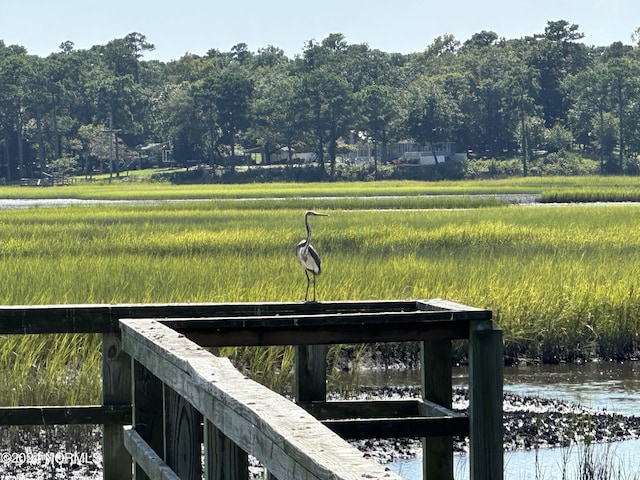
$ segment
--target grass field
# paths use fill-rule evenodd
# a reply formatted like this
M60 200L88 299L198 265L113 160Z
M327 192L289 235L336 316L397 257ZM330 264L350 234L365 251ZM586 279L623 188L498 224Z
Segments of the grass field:
M639 247L640 205L510 206L468 202L463 208L427 208L408 204L406 198L388 198L382 208L377 203L299 199L304 185L231 187L213 186L207 195L220 188L220 197L236 198L253 193L263 201L241 202L198 201L134 205L106 205L0 210L0 302L6 304L239 301L302 301L306 279L293 254L293 247L304 235L303 210L322 207L331 217L312 219L314 243L322 255L324 272L318 281L318 300L431 298L440 297L494 310L494 318L504 330L506 353L511 356L541 358L547 361L573 360L594 355L623 358L637 353L640 330ZM95 336L0 337L0 404L97 403L100 395L100 340ZM284 372L291 367L291 351L279 350L274 354L241 352L243 356L254 355L254 366L276 361ZM141 185L140 198L183 198L169 186L165 197L158 186ZM411 194L424 184L399 182L380 186L381 191ZM106 188L109 198L136 198L126 185L120 195L112 185ZM507 182L473 186L474 192L507 189ZM346 196L347 189L329 184L323 194L330 196ZM371 184L353 184L350 193L371 191ZM192 187L193 197L182 191L185 198L199 198L205 187ZM453 189L463 195L470 193L461 187L441 185L442 190ZM21 191L64 192L67 187ZM322 197L320 185L313 185L314 196ZM272 197L288 197L288 201L268 200Z
M242 184L182 185L133 181L125 182L115 181L111 184L101 181L54 188L0 187L0 198L64 198L121 200L126 199L200 199L255 198L346 197L379 196L458 195L487 194L536 193L549 201L571 202L575 195L576 201L621 200L640 200L640 182L637 177L594 177L537 177L515 178L475 181L451 181L429 182L407 181L362 182L306 183Z

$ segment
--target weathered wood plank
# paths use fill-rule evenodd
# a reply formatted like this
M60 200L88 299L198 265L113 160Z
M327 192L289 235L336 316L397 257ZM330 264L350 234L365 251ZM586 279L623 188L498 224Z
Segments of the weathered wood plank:
M426 300L419 300L416 302L416 306L419 310L434 311L454 312L459 315L468 315L468 319L478 319L478 315L483 316L481 317L491 316L491 311L488 310L470 306L444 299L438 298Z
M0 426L19 425L52 425L75 424L125 424L131 422L132 414L130 405L97 405L93 406L34 406L12 407L0 407Z
M503 358L502 331L490 321L472 323L469 346L469 371L470 393L469 403L470 439L470 480L494 479L499 480L503 478Z
M302 402L296 401L296 404L303 408L319 420L336 419L365 418L377 418L400 417L419 416L419 400L372 400L368 401L354 400L348 400L346 401L322 401Z
M130 455L137 459L137 463L145 474L145 476L151 480L181 480L144 440L131 426L123 426L124 438L124 445ZM136 474L136 479L140 478Z
M467 436L469 432L469 421L467 417L407 417L405 418L388 418L323 420L322 423L343 438L348 439L393 438L416 438L423 437L434 438L456 436Z
M132 367L134 380L133 385L133 426L140 437L157 454L164 459L163 399L164 393L162 382L139 362L132 358ZM148 478L142 467L137 464L135 479L142 480Z
M248 461L248 455L218 429L209 421L209 420L205 420L204 424L205 472L205 478L213 480L221 479L228 480L248 480L249 476Z
M156 321L121 321L124 349L141 362L163 381L171 384L173 389L193 405L217 428L241 448L259 458L268 470L278 478L326 478L332 475L337 479L383 478L387 479L398 478L373 462L363 458L360 452L318 422L304 410L263 386L245 377L226 360L215 357L172 330Z
M182 333L201 346L276 345L300 345L413 341L431 339L468 339L469 318L460 319L447 312L435 311L415 311L408 312L356 313L300 315L279 315L271 317L234 317L162 319L163 323Z
M0 334L84 333L119 332L118 320L122 318L145 318L208 317L239 315L252 316L285 314L396 311L415 309L415 302L399 301L368 301L366 302L325 302L309 303L305 302L221 303L179 303L157 304L88 304L22 305L0 306Z
M424 400L450 410L452 405L452 348L450 339L438 341L430 340L422 342L421 349L421 370L422 396ZM428 480L453 480L453 440L452 436L457 434L451 429L443 429L441 435L426 434L422 439L423 447L423 479ZM468 421L465 425L468 434Z
M310 413L318 420L335 419L366 418L420 417L466 417L466 415L428 401L415 399L411 400L359 400L333 401L295 402Z
M194 480L202 478L201 445L203 441L201 424L203 416L182 397L167 385L164 385L165 407L164 412L166 464L183 480Z
M273 302L257 303L182 303L156 304L105 304L0 306L0 334L86 333L94 333L119 332L118 320L122 318L189 318L226 317L231 322L234 317L247 317L254 320L259 316L265 317L267 324L276 325L267 317L290 316L290 320L302 320L307 316L327 317L324 323L336 321L334 317L342 314L351 315L406 313L422 320L429 318L433 320L475 320L487 318L487 311L476 309L455 304L457 310L451 313L441 306L443 301L437 300L409 301L325 302L308 303L302 302L280 303ZM393 323L399 319L388 315L387 319ZM419 315L426 312L431 315L427 317ZM230 328L234 325L230 322L226 328Z
M295 364L295 390L294 394L296 401L324 401L326 398L326 379L327 373L326 358L328 349L326 345L306 345L296 347Z
M131 359L121 348L120 333L105 333L103 337L102 366L103 392L103 406L126 406L130 412L131 400ZM103 451L103 480L123 480L132 478L132 459L124 447L122 426L124 422L119 424L110 422L104 424L102 441Z

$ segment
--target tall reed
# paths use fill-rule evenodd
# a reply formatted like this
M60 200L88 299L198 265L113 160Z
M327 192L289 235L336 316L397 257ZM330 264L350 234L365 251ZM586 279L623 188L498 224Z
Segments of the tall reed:
M503 207L455 210L379 210L327 209L331 216L313 221L313 242L323 258L323 272L318 281L318 300L431 298L441 297L493 310L495 319L503 329L508 355L534 357L553 362L591 356L628 357L637 353L640 330L640 292L637 286L640 261L640 206ZM317 206L313 200L301 201L297 208L254 209L247 203L234 209L211 202L54 208L0 211L0 270L5 281L0 282L0 302L6 304L240 301L280 301L303 300L306 279L293 254L293 246L304 236L303 211ZM4 337L0 337L0 369L7 382L0 382L0 403L13 404L78 401L99 402L100 386L89 374L99 371L100 343L98 337ZM269 354L277 363L265 370L274 382L290 373L291 351L281 350ZM260 364L262 353L238 352ZM31 381L40 390L34 393L21 388Z

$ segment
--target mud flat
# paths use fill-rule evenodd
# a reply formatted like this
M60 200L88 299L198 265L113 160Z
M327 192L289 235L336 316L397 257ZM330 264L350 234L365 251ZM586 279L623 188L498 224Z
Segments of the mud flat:
M589 409L573 403L505 393L504 398L504 451L528 450L594 443L612 442L640 438L640 417L620 414L604 410ZM101 431L99 427L74 427L53 426L44 428L31 428L22 430L6 429L0 434L0 478L27 478L35 480L54 479L99 479L102 475ZM370 439L351 442L366 456L384 464L400 460L415 458L420 453L421 444L418 439ZM364 387L348 395L346 399L373 400L418 398L420 393L419 387L395 387L373 388ZM464 389L455 389L453 397L453 409L463 412L468 408L468 391ZM468 439L457 437L454 441L455 452L462 453L468 451ZM253 477L259 477L262 470L254 459L250 468ZM330 393L330 400L345 399L344 395Z
M640 417L625 415L605 410L590 409L574 403L505 393L503 406L504 414L504 451L529 450L587 444L612 442L640 438ZM415 458L422 448L419 439L372 439L353 442L366 456L374 458L381 463L388 463L398 460ZM420 394L419 387L385 387L373 389L362 388L356 393L351 395L349 399L403 399L418 398ZM466 389L456 388L453 395L453 409L464 413L468 407L468 393ZM454 450L458 453L467 453L469 447L467 438L454 438Z

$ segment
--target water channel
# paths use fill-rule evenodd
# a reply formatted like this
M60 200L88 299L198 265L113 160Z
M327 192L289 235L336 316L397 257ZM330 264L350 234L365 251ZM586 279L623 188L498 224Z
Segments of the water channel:
M593 362L584 364L504 367L504 391L524 396L530 396L569 401L589 408L632 415L640 415L640 362ZM585 455L584 447L575 446L568 448L552 448L533 451L505 452L505 480L548 480L580 478L576 472ZM599 463L613 467L617 473L605 478L640 479L640 439L590 446L588 453ZM373 371L361 375L359 384L370 386L397 385L419 385L419 371ZM397 461L388 467L407 480L422 480L421 459ZM456 480L468 480L468 456L456 454L454 471ZM466 368L454 368L453 384L458 387L468 387L468 376Z

